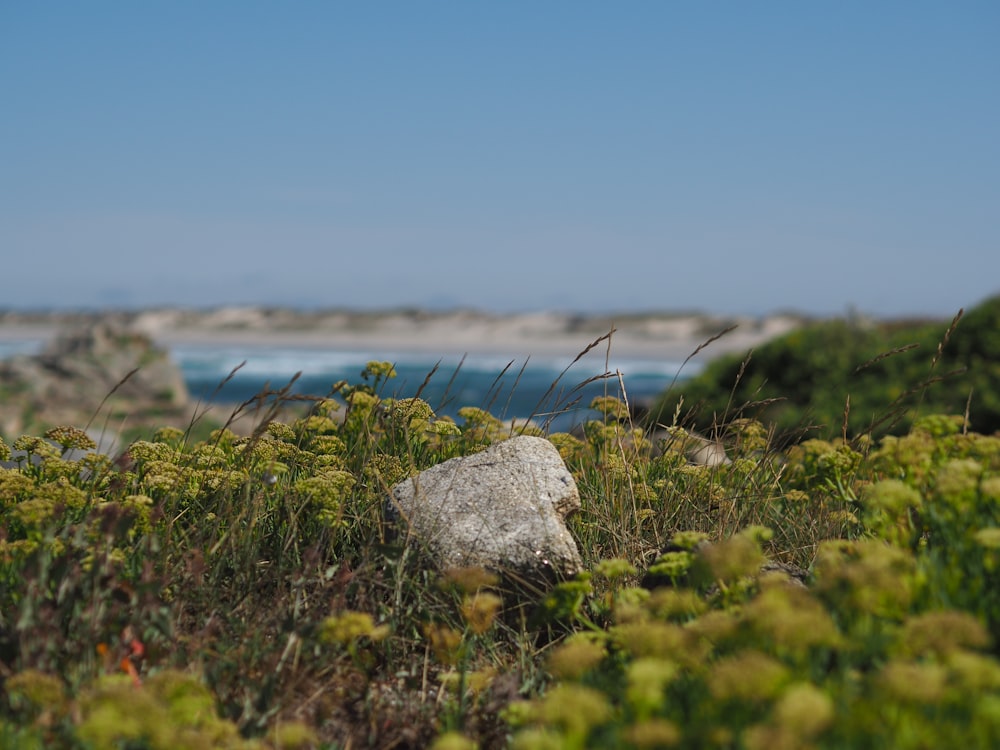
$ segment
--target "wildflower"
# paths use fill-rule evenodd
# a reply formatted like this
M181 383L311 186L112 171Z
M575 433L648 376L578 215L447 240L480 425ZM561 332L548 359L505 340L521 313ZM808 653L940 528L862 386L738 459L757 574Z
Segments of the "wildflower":
M456 664L463 652L463 641L462 634L458 631L445 625L433 624L426 624L423 629L424 636L426 637L435 656L442 664Z
M129 446L128 452L132 459L138 463L150 463L156 461L171 462L175 457L177 452L170 445L160 442L136 441Z
M297 480L293 486L296 492L306 497L319 508L318 516L321 520L329 522L338 520L342 500L351 489L355 482L353 475L346 471L338 470L327 470L317 475Z
M299 435L310 435L310 436L335 434L339 429L339 425L327 416L313 415L296 421L294 425Z
M272 422L267 425L267 433L276 439L281 441L292 442L296 441L296 434L293 428L285 423L277 422Z
M550 653L546 662L547 670L555 677L566 680L578 680L586 673L603 661L606 655L605 646L595 634L579 632L570 636L559 646Z
M928 654L943 655L961 649L982 649L990 644L990 636L984 626L971 614L959 611L947 610L945 611L927 612L910 617L904 624L899 640L899 650L906 656L922 656Z
M34 716L41 714L61 716L67 708L67 698L63 681L57 677L32 669L27 669L8 678L4 686L11 708L15 711L25 711Z
M691 531L682 531L675 534L671 540L673 544L682 549L692 551L696 549L703 542L709 540L709 535L703 532Z
M313 730L305 723L298 721L281 721L275 725L269 736L271 746L285 750L296 750L316 747L317 739Z
M502 600L497 595L487 592L477 592L464 598L461 608L462 615L472 632L478 635L487 631L492 624L502 604Z
M149 493L168 493L178 490L182 490L190 477L189 473L172 462L159 460L148 462L145 468L142 483Z
M474 695L479 695L488 689L497 676L497 670L491 666L480 670L469 671L461 673L453 670L440 674L438 678L441 683L450 690L456 693L462 688Z
M206 490L213 492L221 492L238 490L248 481L249 477L243 471L216 469L218 470L204 471L199 474L202 486Z
M699 567L706 569L713 581L719 581L725 584L731 584L743 577L757 574L765 561L758 544L750 534L742 533L720 542L702 547L698 554Z
M636 609L643 608L650 597L650 592L644 588L627 586L616 590L614 594L612 603L614 607L617 619L619 609L628 607ZM618 621L623 621L620 617Z
M0 509L13 505L23 499L36 488L31 478L14 469L6 469L0 468Z
M444 571L440 583L442 587L454 587L466 593L474 593L483 588L488 588L497 585L499 579L497 575L479 566L472 566L468 567L453 567Z
M370 414L380 403L380 399L373 394L363 391L354 391L349 395L347 400L350 405L350 415L349 419L353 421L357 421L357 415L363 415ZM320 418L324 419L332 425L335 424L328 418Z
M975 541L982 546L990 550L995 550L1000 549L1000 527L986 527L975 532L974 537Z
M979 483L983 470L982 466L976 461L972 459L952 459L944 464L939 470L936 477L936 490L938 495L947 500L957 507L962 507L973 497Z
M773 717L778 726L789 731L801 740L814 738L831 726L835 716L835 709L831 698L823 691L808 683L795 683L787 688L776 704L773 713Z
M91 452L82 457L78 462L79 466L84 472L86 476L94 477L99 476L104 474L112 469L112 461L107 455Z
M456 436L461 435L461 430L450 418L441 418L429 424L427 430L433 434L443 437Z
M168 426L157 429L152 436L153 441L159 443L179 445L183 441L185 434L181 429Z
M145 495L128 495L121 502L122 507L130 512L133 518L133 528L140 533L145 533L151 531L151 516L154 503L152 499Z
M239 438L230 428L222 428L211 431L207 442L216 445L224 447L231 447L234 442Z
M430 750L476 750L478 744L458 732L451 731L443 734L436 738L430 747Z
M718 646L737 635L741 626L741 621L731 610L712 610L687 623L684 627L699 643L703 643L706 651Z
M938 664L892 661L885 665L878 676L878 683L886 692L901 701L924 704L935 704L942 698L946 689L948 676L946 667Z
M95 441L84 431L76 427L64 426L60 426L50 429L45 433L45 437L49 440L61 446L65 452L72 449L83 450L91 450L96 449L97 445Z
M335 435L315 435L308 441L308 449L312 452L318 455L343 455L346 451L346 445L342 439Z
M936 414L918 418L914 421L911 431L920 431L925 432L934 437L941 437L957 434L962 428L964 424L964 417L959 415L950 415Z
M0 436L0 461L6 461L10 460L11 456L11 452L10 448L4 441Z
M468 433L475 438L499 438L504 435L504 425L500 420L481 408L468 406L458 409L458 416L465 421L462 430L463 434Z
M688 573L694 560L694 555L687 551L670 551L660 555L649 568L644 584L648 581L654 586L658 580L669 580L672 585L676 586Z
M629 415L629 411L627 405L619 398L613 396L595 397L590 404L590 409L600 412L606 417L616 420L628 419Z
M556 447L564 461L569 461L581 458L584 453L586 447L585 443L576 437L568 433L553 433L548 436L549 441Z
M512 750L566 750L566 740L562 734L547 728L528 728L518 733L512 741Z
M745 455L757 451L762 451L767 448L768 440L768 430L760 421L746 418L733 420L728 427L735 433L738 452Z
M826 609L806 590L785 585L772 586L764 590L744 607L743 616L756 632L765 637L778 649L802 656L811 648L837 645L841 639L839 631Z
M626 560L620 559L610 559L601 561L594 567L594 573L605 578L610 581L618 580L627 576L634 575L638 572L636 568Z
M852 542L834 541L820 543L815 567L816 591L834 606L863 613L887 617L899 616L905 611L912 599L916 582L912 574L915 569L915 560L909 552L874 540Z
M603 694L594 689L571 683L557 685L546 693L537 706L538 716L545 724L554 725L562 729L573 746L582 746L584 740L592 729L608 720L612 712L612 708Z
M644 622L628 623L613 626L610 631L611 637L618 647L636 658L645 657L656 657L687 665L697 661L707 650L705 646L697 641L691 632L677 624L654 621Z
M415 420L425 422L432 420L435 416L433 409L427 402L419 398L405 398L403 399L386 399L385 404L388 414L395 420L410 425Z
M658 748L674 746L680 743L682 735L676 724L665 719L654 718L637 722L623 729L623 736L626 741L638 748Z
M22 451L28 456L35 456L43 460L59 457L59 452L54 444L40 437L28 436L21 436L14 441L13 446L14 451Z
M793 490L795 489L787 491L784 495L784 499L788 504L795 505L807 503L812 498L809 494L800 490Z
M341 403L334 399L323 399L316 403L313 408L314 413L326 416L339 411L341 408Z
M587 596L593 594L593 587L590 581L590 574L586 572L580 572L574 579L557 584L548 593L543 601L543 607L551 618L575 620L585 617L582 611Z
M390 454L380 453L372 457L364 468L364 475L373 480L376 486L388 488L409 477L409 470L398 456Z
M55 518L59 505L49 498L37 497L19 503L12 508L11 517L17 521L26 529L40 532L51 519Z
M77 733L80 739L95 747L118 747L153 739L150 733L157 732L156 742L143 742L155 746L169 746L175 730L169 723L169 716L150 690L136 690L131 680L126 675L104 675L85 691L80 698L80 711L82 720L78 726Z
M897 516L911 508L919 508L923 502L919 492L910 486L899 480L893 479L888 479L869 486L866 491L864 499L869 507Z
M712 666L707 677L707 683L710 691L716 699L755 703L768 700L776 696L784 686L788 677L788 670L774 659L760 652L754 651L744 651L734 655L721 659Z
M364 638L374 641L382 640L390 633L387 625L376 626L371 615L367 613L348 610L324 619L320 627L319 637L320 641L328 643L338 643L344 646L349 646L359 639Z
M689 620L704 612L707 606L704 600L697 592L690 589L660 588L652 593L648 601L647 609L659 618L669 620L674 619Z
M675 677L679 670L674 662L660 658L648 657L634 660L626 669L627 686L626 691L626 699L639 718L643 719L648 718L659 709L664 699L664 689Z
M375 377L376 380L387 379L391 379L397 377L397 373L393 364L387 361L379 361L373 360L368 362L361 374L363 379L368 380Z
M948 654L945 662L950 672L958 682L972 694L981 694L1000 689L1000 664L992 657L961 650L956 650Z

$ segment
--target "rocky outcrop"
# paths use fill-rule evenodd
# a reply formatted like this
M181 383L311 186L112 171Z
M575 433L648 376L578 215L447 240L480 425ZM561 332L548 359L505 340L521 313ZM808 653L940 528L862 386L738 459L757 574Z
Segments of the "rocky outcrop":
M582 568L579 551L563 520L580 508L580 499L574 480L555 447L542 437L519 436L496 444L480 453L447 461L393 487L389 513L404 524L411 535L442 569L476 566L514 575L527 582L540 583L572 576Z
M71 329L56 337L39 355L14 357L0 363L0 431L9 435L48 425L85 423L98 412L103 402L109 414L146 414L153 412L166 416L184 411L188 401L188 394L182 374L167 352L156 347L148 336L113 320L103 320L91 326Z

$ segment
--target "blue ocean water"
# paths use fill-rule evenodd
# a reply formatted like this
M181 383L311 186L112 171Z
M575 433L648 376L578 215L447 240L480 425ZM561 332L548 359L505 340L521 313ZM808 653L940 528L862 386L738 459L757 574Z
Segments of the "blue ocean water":
M519 360L490 355L476 355L439 357L427 354L303 349L241 346L228 348L188 345L175 347L171 353L182 368L191 396L213 402L244 402L265 389L278 390L293 381L290 392L325 397L340 380L356 385L365 382L360 374L370 360L393 362L397 376L381 384L381 396L403 398L419 395L440 415L456 416L458 409L467 405L483 408L499 418L533 418L540 423L549 423L552 429L564 429L586 418L588 405L596 396L621 394L622 385L630 402L649 402L679 377L680 362L630 359L607 360L602 356L591 355L573 364L573 357L535 357Z
M178 345L169 350L182 371L191 396L206 402L228 404L245 402L264 390L278 390L292 382L290 393L326 397L337 382L362 383L361 371L370 360L394 362L397 377L382 383L381 396L401 398L419 395L441 415L457 416L458 409L467 405L483 408L501 419L532 418L554 430L565 429L589 417L587 407L596 396L621 394L622 384L630 402L648 402L676 381L696 373L697 367L689 363L682 372L680 361L617 358L607 361L603 353L594 351L574 364L572 357L533 357L526 360L489 355L437 356L428 354L240 346ZM0 358L39 351L42 341L0 341Z

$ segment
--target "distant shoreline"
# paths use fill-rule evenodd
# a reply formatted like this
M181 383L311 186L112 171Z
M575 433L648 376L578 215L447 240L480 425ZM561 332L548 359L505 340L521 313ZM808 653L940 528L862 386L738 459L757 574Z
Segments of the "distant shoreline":
M0 341L48 340L70 326L92 325L106 318L126 322L165 348L182 346L257 347L344 350L392 353L503 355L515 358L535 356L576 357L597 341L588 357L604 356L609 350L608 333L614 329L609 340L612 358L685 360L703 346L698 358L709 358L733 351L745 351L802 325L808 319L792 315L777 315L760 318L716 316L701 314L642 313L614 316L540 312L499 315L467 310L440 312L413 310L373 312L331 311L308 312L254 307L231 307L205 311L175 309L98 313L0 313ZM707 345L707 341L730 327L734 329Z

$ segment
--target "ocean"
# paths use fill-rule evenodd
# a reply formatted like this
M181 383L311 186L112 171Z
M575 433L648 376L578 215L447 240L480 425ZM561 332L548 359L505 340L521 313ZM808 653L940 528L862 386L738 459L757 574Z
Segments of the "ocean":
M214 403L240 403L266 389L279 390L299 374L291 389L294 394L328 396L334 384L346 379L351 385L364 382L360 374L369 360L393 361L398 376L381 384L381 396L402 398L420 395L440 415L456 416L460 407L477 406L504 420L532 418L557 432L589 417L588 406L595 396L620 395L622 382L630 402L648 403L678 379L695 374L698 368L690 362L681 372L682 362L615 357L607 362L603 352L594 351L574 364L572 357L532 357L525 360L482 354L437 356L420 353L334 350L256 346L177 345L169 350L181 370L192 398ZM0 357L36 353L43 343L39 341L0 341Z

